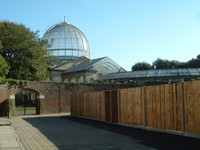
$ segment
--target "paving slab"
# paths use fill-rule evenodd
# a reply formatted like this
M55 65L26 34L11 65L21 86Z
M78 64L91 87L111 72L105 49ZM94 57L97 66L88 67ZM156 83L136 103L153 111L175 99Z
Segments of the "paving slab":
M14 131L12 126L0 126L0 150L22 150L22 149L19 143L18 142L17 137Z
M11 125L10 119L5 117L0 117L0 126Z

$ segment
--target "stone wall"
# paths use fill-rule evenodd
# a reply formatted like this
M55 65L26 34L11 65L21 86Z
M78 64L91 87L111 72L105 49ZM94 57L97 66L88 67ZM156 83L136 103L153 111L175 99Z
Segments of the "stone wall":
M117 89L134 87L133 86L135 85L128 84L130 85L124 84L74 84L60 83L46 82L31 82L30 84L22 88L18 87L11 87L4 85L0 85L0 103L1 103L6 99L10 99L8 98L14 99L14 95L20 90L22 89L26 89L31 90L38 93L39 94L37 100L36 104L37 104L36 112L39 114L57 113L64 112L70 112L70 94L76 92L76 93L85 92L91 92L96 91Z

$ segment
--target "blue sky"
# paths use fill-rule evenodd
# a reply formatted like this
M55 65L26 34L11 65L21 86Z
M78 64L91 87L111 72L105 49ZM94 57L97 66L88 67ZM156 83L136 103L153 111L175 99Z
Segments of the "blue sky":
M0 21L11 21L17 23L22 23L33 31L40 30L39 36L42 37L46 30L53 25L64 20L64 16L66 16L66 20L80 29L86 36L90 45L92 59L107 56L115 61L127 70L131 70L131 68L135 63L145 61L151 64L155 60L158 58L171 60L186 61L196 57L200 52L200 0L0 0Z

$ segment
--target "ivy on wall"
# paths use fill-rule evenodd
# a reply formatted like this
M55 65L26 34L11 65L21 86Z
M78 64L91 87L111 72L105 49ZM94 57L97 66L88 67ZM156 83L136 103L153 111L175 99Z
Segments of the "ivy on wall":
M15 106L14 101L15 100L7 99L6 100L5 99L1 105L2 108L0 113L2 116L10 118L11 117L16 116L15 110Z
M29 81L27 80L22 80L10 79L0 78L0 84L8 85L12 87L17 86L24 86L29 84Z

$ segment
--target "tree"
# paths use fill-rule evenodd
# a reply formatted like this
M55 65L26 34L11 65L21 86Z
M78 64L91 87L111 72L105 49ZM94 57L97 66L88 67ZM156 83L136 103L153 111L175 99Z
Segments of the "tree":
M200 59L196 58L198 59L193 59L195 58L192 59L185 63L185 67L188 68L200 68Z
M168 60L164 60L159 58L156 58L158 59L153 62L153 67L154 65L155 69L168 69L169 67L169 61Z
M170 61L168 60L164 60L159 58L153 62L153 66L157 69L168 69L179 68L183 68L184 64L184 63L174 60Z
M145 62L140 62L136 63L133 67L132 65L132 71L139 70L145 70L152 69L152 67L149 63Z
M198 57L196 59L200 60L200 54L196 56Z
M10 68L6 61L5 60L1 55L0 58L0 77L5 78L5 77L8 73Z
M47 48L47 41L41 40L38 35L38 32L33 32L31 31L23 25L21 24L17 24L9 22L0 22L0 40L3 47L1 51L0 50L0 55L6 60L10 67L10 69L6 77L9 78L17 79L32 80L45 80L50 77L49 76L48 66L48 62L50 58L48 55Z
M132 71L136 70L140 70L153 69L151 68L157 69L165 69L182 68L200 68L200 54L198 55L197 56L195 60L194 58L186 62L182 62L174 60L171 60L171 61L158 58L154 61L152 66L149 64L146 65L145 62L140 63L136 63L133 67L132 65ZM150 69L149 67L150 65L151 67Z
M0 55L0 77L3 78L8 74L10 68L5 59ZM1 42L0 43L0 52L2 48Z

